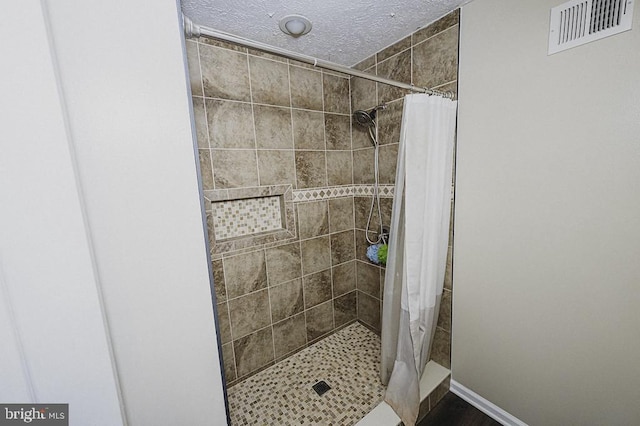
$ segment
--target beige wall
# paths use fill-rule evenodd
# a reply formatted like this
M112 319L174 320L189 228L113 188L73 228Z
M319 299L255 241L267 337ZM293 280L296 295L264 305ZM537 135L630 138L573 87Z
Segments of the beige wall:
M640 8L635 9L635 30L547 57L549 9L560 1L478 0L462 8L461 26L455 250L454 256L453 379L531 425L627 425L640 423L640 370L636 364L640 358L640 317L637 312L640 305L640 147L640 33L638 29Z

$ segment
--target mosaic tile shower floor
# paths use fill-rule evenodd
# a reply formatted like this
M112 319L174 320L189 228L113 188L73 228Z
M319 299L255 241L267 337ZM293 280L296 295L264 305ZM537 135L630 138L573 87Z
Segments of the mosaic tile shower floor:
M378 372L380 360L380 338L361 324L355 323L232 387L228 391L228 395L232 425L334 425L345 426L355 424L377 405L383 398L384 389L379 380ZM332 388L321 396L317 395L312 386L322 379Z

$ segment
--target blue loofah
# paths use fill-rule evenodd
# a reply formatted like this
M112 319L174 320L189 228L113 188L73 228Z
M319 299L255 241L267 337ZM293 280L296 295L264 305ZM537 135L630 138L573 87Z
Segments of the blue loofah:
M376 264L380 264L380 259L379 261L378 254L379 246L380 245L376 244L374 245L370 245L367 249L366 257L372 262Z

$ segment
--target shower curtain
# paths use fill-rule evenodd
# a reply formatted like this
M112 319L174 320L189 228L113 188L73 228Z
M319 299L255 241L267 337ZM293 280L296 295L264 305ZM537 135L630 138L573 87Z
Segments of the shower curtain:
M435 332L445 273L449 231L453 153L457 102L442 97L423 94L412 94L405 97L396 175L396 182L383 302L381 379L384 384L388 384L385 399L406 425L414 425L417 419L420 401L419 381L429 358L431 344Z

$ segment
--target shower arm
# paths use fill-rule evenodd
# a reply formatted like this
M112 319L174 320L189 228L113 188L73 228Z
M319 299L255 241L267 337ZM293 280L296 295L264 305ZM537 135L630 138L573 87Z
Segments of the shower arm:
M247 47L312 65L321 68L397 87L415 92L441 96L446 98L453 99L454 93L425 88L381 77L313 57L282 49L248 39L195 24L190 18L183 14L183 24L185 33L187 37L192 38L203 37L216 39Z

